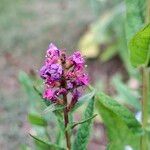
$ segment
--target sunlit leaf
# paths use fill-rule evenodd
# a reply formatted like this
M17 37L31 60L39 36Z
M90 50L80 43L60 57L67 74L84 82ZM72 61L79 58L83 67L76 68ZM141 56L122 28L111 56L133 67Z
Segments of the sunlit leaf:
M129 44L130 55L130 59L133 66L136 67L144 66L148 66L148 65L150 62L150 24L148 24L148 25L134 35L134 36L131 40Z

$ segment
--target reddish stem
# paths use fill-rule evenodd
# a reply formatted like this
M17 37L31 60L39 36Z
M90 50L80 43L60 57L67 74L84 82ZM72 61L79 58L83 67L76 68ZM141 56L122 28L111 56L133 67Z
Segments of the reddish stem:
M65 129L66 129L69 122L68 114L68 110L67 107L65 107L64 110L64 117ZM71 150L71 145L70 136L67 130L65 132L66 141L67 149L70 150ZM64 102L65 106L67 106L67 96L65 95L63 95Z

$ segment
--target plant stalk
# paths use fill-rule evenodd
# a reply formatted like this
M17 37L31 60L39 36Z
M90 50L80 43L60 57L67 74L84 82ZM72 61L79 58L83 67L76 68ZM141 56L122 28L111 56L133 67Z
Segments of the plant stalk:
M65 132L66 141L67 149L67 150L71 150L71 146L70 135L68 131L66 130ZM68 111L67 107L65 107L64 110L64 116L65 130L67 127L67 126L69 122ZM65 106L68 106L67 105L67 97L64 93L63 97Z
M148 144L149 140L148 142L148 137L146 129L148 125L149 113L149 107L150 101L149 97L150 87L150 72L148 67L143 67L142 70L142 85L143 83L142 88L142 127L144 131L144 135L141 136L141 150L148 150L149 148ZM150 21L150 0L146 0L146 7L147 7L146 9L145 24L148 24Z
M148 107L150 102L149 97L149 89L150 91L149 83L150 85L149 69L147 68L142 68L142 83L143 81L142 90L142 96L143 94L142 99L142 127L145 133L144 134L143 136L142 134L141 141L141 150L148 150L148 137L146 132L146 128L148 125L148 117L149 117L148 113L149 113L148 111L149 107Z
M68 114L69 113L68 108L67 94L63 94L63 100L65 108L64 109L64 118L65 130L65 134L66 142L67 150L71 150L71 145L70 134L66 129L69 123L69 119ZM64 71L66 68L66 60L65 55L62 55L61 62L62 60L62 64ZM66 89L66 83L67 85L65 78L64 72L63 71L63 76L61 84L62 84L62 87Z
M147 25L150 21L150 0L147 0L147 4L145 5L147 5L146 12L145 22Z

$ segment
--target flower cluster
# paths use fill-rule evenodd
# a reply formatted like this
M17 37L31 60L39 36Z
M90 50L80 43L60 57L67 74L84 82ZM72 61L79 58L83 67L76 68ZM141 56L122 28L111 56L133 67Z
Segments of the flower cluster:
M41 77L44 81L45 85L44 93L43 94L43 98L59 104L64 104L63 100L63 96L69 94L67 93L71 93L72 97L71 103L69 104L73 106L77 101L81 94L79 91L79 88L84 86L88 84L89 82L88 75L84 73L86 72L84 70L85 66L85 62L83 57L80 53L79 51L75 52L71 56L67 57L65 52L58 49L55 45L51 43L46 53L46 58L44 64L40 70L39 72Z

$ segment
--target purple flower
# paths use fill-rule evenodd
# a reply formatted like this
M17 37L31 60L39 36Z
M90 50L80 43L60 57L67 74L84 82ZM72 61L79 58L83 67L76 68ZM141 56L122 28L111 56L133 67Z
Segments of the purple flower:
M60 54L60 52L58 48L52 43L51 42L47 51L47 56L52 58L53 57L58 57Z
M67 85L67 89L73 89L73 83L70 82L72 81L68 81Z
M84 59L80 52L79 51L75 52L69 57L67 57L66 53L62 51L59 50L55 45L51 43L47 51L44 65L40 69L39 73L41 77L44 81L46 87L43 94L43 98L47 99L59 104L63 104L63 99L62 101L63 96L68 94L69 92L72 96L71 101L69 106L68 107L70 106L70 108L75 105L75 104L78 100L78 99L81 95L80 91L79 93L79 88L89 84L89 79L87 74L85 74Z
M50 65L44 65L40 70L40 74L41 78L46 79L46 78L50 81L57 80L61 77L62 73L62 66L59 64L52 64Z
M78 81L82 83L82 85L88 85L89 83L89 78L87 74L83 74L79 76L78 77Z
M42 67L39 72L40 76L42 79L46 79L47 75L46 74L47 67L45 65L43 66Z
M50 65L50 66L47 73L50 75L52 80L56 80L60 79L60 78L62 74L62 66L59 64L54 64Z
M84 64L84 59L79 51L75 52L74 53L71 57L71 60L76 64Z

